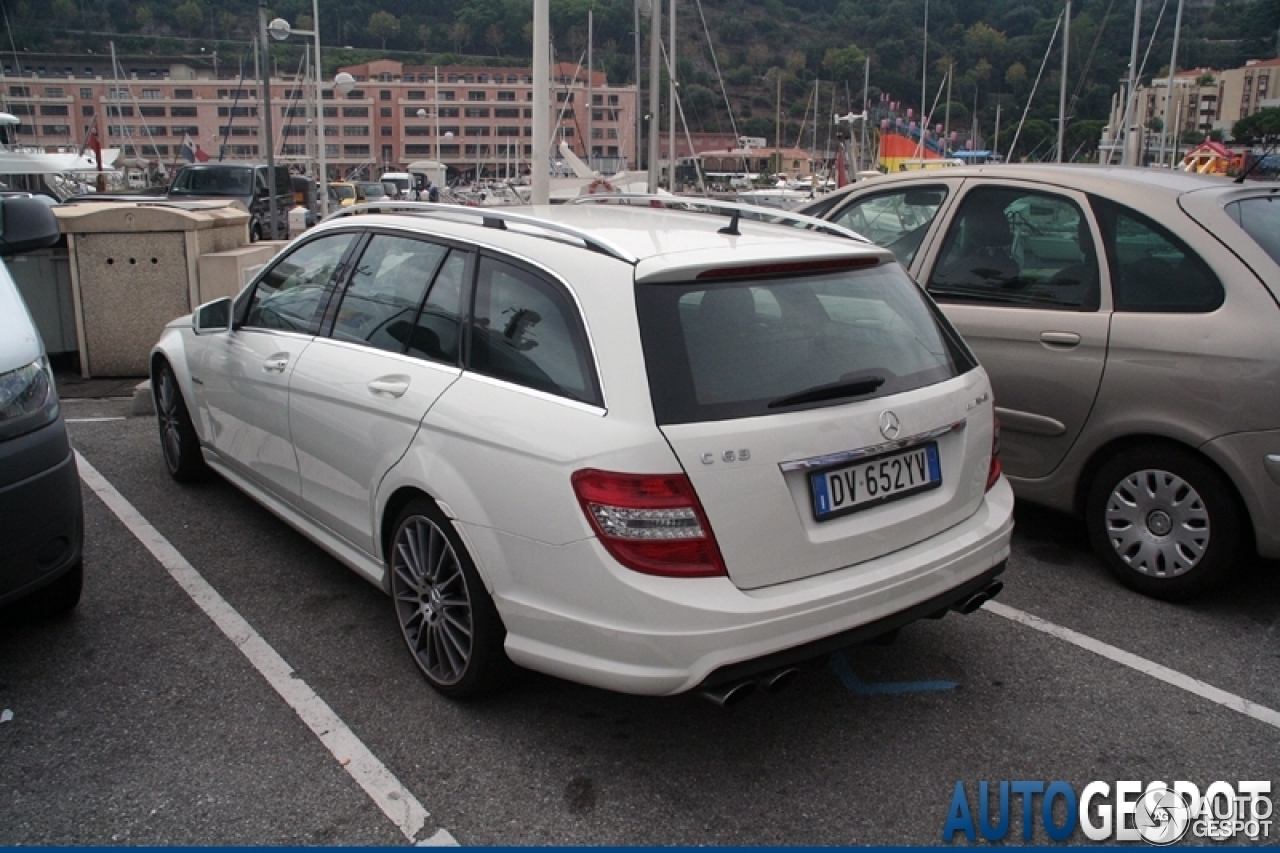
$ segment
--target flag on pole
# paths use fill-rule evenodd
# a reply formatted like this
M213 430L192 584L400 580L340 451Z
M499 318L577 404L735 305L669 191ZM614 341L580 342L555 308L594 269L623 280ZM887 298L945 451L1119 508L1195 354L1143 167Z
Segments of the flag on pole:
M207 162L209 159L209 155L201 150L200 146L192 140L188 134L185 133L180 148L180 153L189 163L200 162Z

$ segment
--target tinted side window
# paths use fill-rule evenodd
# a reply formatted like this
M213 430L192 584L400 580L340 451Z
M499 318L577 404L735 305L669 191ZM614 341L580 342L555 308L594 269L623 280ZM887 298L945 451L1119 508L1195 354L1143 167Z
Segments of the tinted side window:
M890 249L904 266L910 265L947 193L946 186L928 186L871 195L860 198L844 208L830 219L835 222L859 233L881 246Z
M471 329L469 368L478 372L538 390L597 405L602 403L582 324L574 304L559 287L521 268L490 258L482 258L479 265Z
M1099 280L1096 248L1083 212L1071 199L1050 194L1007 188L980 187L967 194L949 228L928 284L928 290L938 301L965 301L1062 310L1096 310L1099 303Z
M407 351L409 355L457 365L459 353L459 330L463 307L462 300L464 276L466 268L466 255L454 250L444 262L419 315Z
M249 300L242 326L285 330L316 334L319 327L319 314L323 310L322 299L328 285L353 239L350 233L328 235L308 242L278 261L257 283Z
M335 318L331 336L336 340L367 344L392 352L404 352L411 338L418 310L430 282L447 251L445 247L415 239L379 234L375 234L354 269Z
M1097 213L1112 274L1113 297L1117 311L1177 313L1211 312L1222 304L1225 294L1223 286L1204 261L1170 231L1141 214L1113 202L1094 197L1090 199Z

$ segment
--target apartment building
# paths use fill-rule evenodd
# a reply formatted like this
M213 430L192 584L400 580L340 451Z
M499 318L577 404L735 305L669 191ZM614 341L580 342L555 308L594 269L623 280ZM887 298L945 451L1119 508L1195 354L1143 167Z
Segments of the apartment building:
M81 147L96 120L103 147L123 148L126 156L165 167L178 164L184 138L188 137L213 159L263 160L266 156L262 85L242 70L243 58L124 56L114 65L101 55L22 54L22 64L6 60L0 80L0 108L21 119L15 142L52 150ZM355 80L349 91L337 92L331 80L321 87L325 151L331 179L363 169L366 174L399 169L416 160L441 160L455 175L497 177L527 173L533 150L532 123L533 80L530 68L456 66L420 67L384 60L341 68ZM562 64L553 66L551 129L576 155L609 173L635 163L636 86L610 86L604 73ZM271 82L273 150L281 162L311 165L318 159L314 85L298 76L277 72Z

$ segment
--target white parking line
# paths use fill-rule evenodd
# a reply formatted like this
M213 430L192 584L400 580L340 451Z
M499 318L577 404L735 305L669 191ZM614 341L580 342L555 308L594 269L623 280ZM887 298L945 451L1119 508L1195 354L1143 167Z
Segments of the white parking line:
M443 827L424 839L419 839L430 814L387 768L263 638L126 499L77 451L76 458L82 480L109 508L281 696L328 749L343 768L408 839L415 844L427 846L458 846L457 842Z
M122 421L127 419L122 416L116 417L97 417L75 418L66 418L65 423L91 423L115 421Z
M982 609L1062 640L1156 679L1276 728L1280 728L1280 712L1263 706L1147 659L1019 610L990 600Z

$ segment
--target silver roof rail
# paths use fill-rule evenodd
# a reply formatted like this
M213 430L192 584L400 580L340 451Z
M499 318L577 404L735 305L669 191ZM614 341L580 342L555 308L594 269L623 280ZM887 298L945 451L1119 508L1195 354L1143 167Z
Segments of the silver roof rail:
M823 232L873 245L873 241L849 229L828 221L785 210L703 197L648 194L602 193L593 195L582 196L569 200L567 204L611 203L621 205L640 205L693 212L699 212L779 224L785 224Z
M328 215L323 221L329 221L358 214L371 213L395 213L453 221L476 220L484 227L506 230L509 223L524 226L531 230L520 232L538 236L537 231L581 241L584 247L633 265L639 263L639 258L613 243L582 229L522 213L515 213L501 207L476 207L429 202L399 201L375 201L345 207Z

